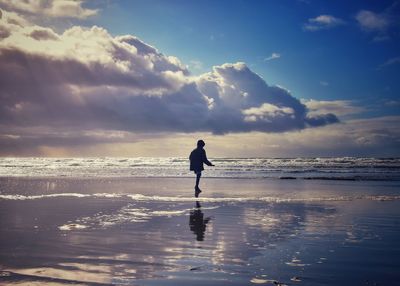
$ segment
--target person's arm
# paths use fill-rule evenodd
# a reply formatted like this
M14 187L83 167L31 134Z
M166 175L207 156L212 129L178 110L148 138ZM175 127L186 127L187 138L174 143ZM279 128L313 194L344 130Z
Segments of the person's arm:
M211 166L215 166L209 161L208 161L205 150L202 151L204 151L203 154L203 161L206 165Z

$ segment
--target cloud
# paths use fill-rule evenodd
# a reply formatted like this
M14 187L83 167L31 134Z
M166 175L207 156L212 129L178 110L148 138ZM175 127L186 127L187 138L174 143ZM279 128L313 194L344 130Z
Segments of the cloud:
M198 138L204 139L207 144L207 152L210 157L258 157L262 156L275 157L288 157L309 156L313 157L326 156L374 156L378 157L391 156L400 156L400 131L398 127L400 123L400 115L383 117L352 120L348 120L344 123L337 124L316 128L308 128L294 132L272 133L255 132L247 133L232 133L222 136L214 135L208 132L192 134L178 133L137 134L129 132L115 131L93 130L89 132L81 131L49 132L41 128L27 129L26 132L30 132L23 136L19 136L14 133L25 134L21 129L14 129L0 136L0 155L25 156L123 156L179 156L186 158L188 150L192 150Z
M203 63L201 61L197 60L192 60L191 59L190 64L189 66L194 69L197 70L202 70L203 68Z
M400 100L386 100L384 103L385 106L392 107L399 107L400 105Z
M307 31L316 31L330 29L345 24L345 21L339 18L337 18L331 15L320 15L316 17L308 19L307 23L303 25L303 29Z
M273 52L275 53L273 53L268 57L264 58L264 61L268 61L280 58L281 56L281 54L277 53Z
M275 105L273 105L268 103L264 103L259 107L252 107L244 110L241 112L245 115L244 120L247 121L254 122L260 120L264 120L272 122L275 118L280 117L290 116L294 116L294 111L292 108L288 107L283 107L281 108Z
M232 156L233 152L236 156L269 156L274 157L323 156L400 156L400 131L397 127L400 123L400 116L388 116L383 117L363 119L349 120L344 123L336 124L318 128L309 128L301 130L297 132L269 133L267 134L255 132L250 134L230 134L222 137L204 136L203 137L207 144L207 152L216 156Z
M396 65L400 64L400 57L396 57L389 59L384 63L379 66L379 68L384 68L389 66Z
M33 140L29 131L40 127L42 141L57 142L56 136L78 138L82 133L91 131L144 133L181 132L210 132L216 134L257 131L266 132L282 132L320 126L338 122L338 118L332 113L312 115L305 106L286 89L278 86L271 86L242 62L215 66L211 72L195 76L191 75L185 66L176 57L163 55L154 47L131 35L113 36L104 28L94 26L90 28L74 26L60 33L46 27L35 25L12 12L5 11L0 25L4 30L0 46L0 133L12 135L1 140L19 137L39 145L39 139ZM101 139L91 136L95 141Z
M57 40L59 39L58 35L51 30L52 29L39 27L37 28L33 28L31 32L28 35L34 39L39 41L42 40Z
M323 114L331 113L335 114L339 116L345 116L358 114L367 111L364 107L357 106L354 101L346 100L321 101L311 99L312 100L302 100L302 103L306 106L309 111L309 115L317 116Z
M0 40L8 37L14 32L16 32L22 28L26 26L30 26L33 24L24 18L13 12L8 12L8 11L5 13L1 13L0 24Z
M386 14L378 14L371 11L366 10L362 10L357 13L356 18L361 28L368 31L382 31L386 30L389 26L390 22Z
M329 86L329 82L325 81L320 81L320 85L325 87L328 86Z
M55 17L75 18L84 19L96 15L99 11L95 9L83 8L84 1L74 0L28 0L20 1L0 0L0 7L8 11L13 11L26 14L35 15L42 15L57 18Z
M359 25L361 29L367 32L376 34L375 35L372 41L377 42L387 41L394 36L398 36L398 32L400 16L400 1L396 1L391 5L381 12L376 12L368 10L361 10L356 14L355 18Z
M201 75L196 82L199 89L206 98L209 103L209 111L206 125L212 127L213 133L236 132L252 131L279 132L289 130L306 128L310 126L323 125L338 122L338 120L333 114L328 114L314 118L308 115L305 106L286 89L276 86L269 86L260 76L253 72L243 63L239 62L234 64L226 64L214 67L212 72ZM287 112L290 108L292 112Z

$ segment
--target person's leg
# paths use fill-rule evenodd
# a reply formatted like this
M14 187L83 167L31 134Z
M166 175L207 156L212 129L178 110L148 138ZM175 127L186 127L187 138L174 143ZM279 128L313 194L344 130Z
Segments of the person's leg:
M199 184L201 176L201 171L197 171L199 172L196 172L196 183L195 188L198 189L199 188Z

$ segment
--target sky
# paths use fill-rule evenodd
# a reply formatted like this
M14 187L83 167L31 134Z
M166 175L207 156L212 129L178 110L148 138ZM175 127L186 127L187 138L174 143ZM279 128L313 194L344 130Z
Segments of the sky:
M122 1L101 1L34 0L20 1L0 0L0 156L187 156L198 139L204 139L209 157L296 157L355 156L400 157L400 1L247 0L191 1L178 0Z

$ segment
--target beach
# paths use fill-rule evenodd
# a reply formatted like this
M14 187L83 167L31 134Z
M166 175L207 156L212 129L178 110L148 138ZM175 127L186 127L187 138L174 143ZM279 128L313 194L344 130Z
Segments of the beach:
M106 0L0 0L0 286L132 285L137 286L348 286L400 286L400 0L371 1L259 1L230 0L210 1L154 0L150 1Z
M399 285L400 248L398 244L400 208L399 181L306 180L203 178L201 186L203 190L198 200L193 195L193 178L71 178L49 177L2 177L0 181L0 247L0 285L255 285Z

